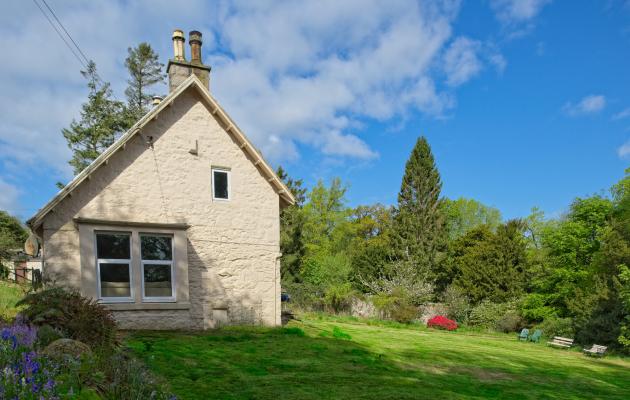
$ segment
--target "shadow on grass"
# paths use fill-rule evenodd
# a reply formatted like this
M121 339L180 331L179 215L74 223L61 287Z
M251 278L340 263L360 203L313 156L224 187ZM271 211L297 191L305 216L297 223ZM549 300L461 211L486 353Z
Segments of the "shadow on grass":
M166 379L180 399L404 399L439 398L628 398L630 382L629 369L608 364L600 369L573 365L565 366L550 361L532 360L531 355L503 354L494 355L455 349L432 351L429 343L405 348L395 354L379 353L352 340L352 334L343 336L324 327L319 335L304 335L300 329L267 329L249 327L199 333L165 332L133 332L127 340L128 345L157 373Z

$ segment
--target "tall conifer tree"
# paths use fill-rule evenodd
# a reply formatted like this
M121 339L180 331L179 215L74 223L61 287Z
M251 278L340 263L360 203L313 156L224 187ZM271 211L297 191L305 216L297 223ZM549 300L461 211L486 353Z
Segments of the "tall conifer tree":
M75 175L82 171L108 147L114 142L117 136L128 128L124 103L112 98L112 91L109 83L102 82L98 76L95 63L90 61L85 71L81 71L82 75L88 80L88 101L82 105L79 121L73 120L68 128L62 129L62 133L73 153L72 159L68 163L73 167Z
M429 271L434 272L443 246L445 237L444 220L442 216L440 204L441 180L429 145L425 137L420 137L417 142L406 164L405 171L398 197L398 207L396 211L395 236L396 245L399 256L411 262L418 271Z
M149 91L149 87L164 82L165 78L163 70L164 65L159 62L159 57L148 43L143 42L134 48L128 48L128 55L125 61L125 65L129 73L128 86L125 91L128 101L128 109L131 120L130 126L142 117L148 111L152 98L154 94Z

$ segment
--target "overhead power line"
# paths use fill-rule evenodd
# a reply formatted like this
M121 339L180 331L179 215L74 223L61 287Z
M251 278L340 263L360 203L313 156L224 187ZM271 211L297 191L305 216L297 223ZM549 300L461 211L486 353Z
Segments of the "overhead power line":
M74 49L66 39L59 29L53 22L48 15L37 1L33 0L36 6L38 7L42 14L53 28L64 43L83 67L84 68L88 68L84 62Z
M33 1L46 19L56 32L61 39L79 62L82 66L84 70L87 70L87 66L91 61L85 54L58 17L50 5L44 0L40 0L48 10L57 23L56 25L37 0L33 0ZM104 84L105 83L96 72L94 76L98 84Z
M85 55L77 43L66 29L59 19L55 13L45 0L41 0L46 7L50 12L59 25L63 30L67 36L71 41L74 45L85 61L87 64L90 61Z

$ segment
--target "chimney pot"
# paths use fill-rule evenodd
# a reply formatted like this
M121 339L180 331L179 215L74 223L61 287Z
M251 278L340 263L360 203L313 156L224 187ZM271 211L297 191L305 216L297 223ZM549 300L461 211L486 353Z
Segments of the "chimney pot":
M201 64L201 55L202 37L202 33L198 31L189 31L189 43L191 47L191 63L197 63Z
M172 36L174 52L174 60L179 61L185 61L185 52L184 47L185 39L184 32L179 29L175 29Z
M152 99L152 105L155 106L159 105L163 99L161 96L153 96Z
M211 70L210 66L204 65L201 56L202 36L201 32L195 30L189 32L189 41L191 48L191 61L186 61L184 53L184 49L185 38L182 30L176 29L173 33L172 37L174 48L174 58L169 60L166 71L169 77L169 93L174 90L191 75L195 75L209 91L210 76L209 75Z

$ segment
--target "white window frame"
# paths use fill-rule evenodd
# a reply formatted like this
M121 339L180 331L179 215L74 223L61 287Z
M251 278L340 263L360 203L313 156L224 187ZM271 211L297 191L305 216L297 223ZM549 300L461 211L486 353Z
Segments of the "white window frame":
M216 201L231 201L231 171L226 168L215 167L211 167L212 193L212 199ZM215 172L221 172L227 174L227 192L228 198L219 198L215 197L215 175L214 177Z
M100 234L125 235L129 235L129 251L130 257L132 257L133 243L133 236L131 232L119 231L94 231L94 245L97 268L97 291L99 300L105 303L123 303L134 302L135 297L134 288L133 272L132 263L132 259L102 259L98 258L98 247L97 236ZM101 268L101 264L127 264L129 269L129 273L130 297L102 297L101 275L100 272Z
M162 233L141 232L139 235L139 249L141 269L141 280L142 302L176 302L176 280L174 264L175 254L175 250L174 235ZM164 265L170 265L171 277L171 296L145 296L145 283L144 268L145 264ZM167 237L171 239L171 260L144 260L142 257L142 236L156 236Z

